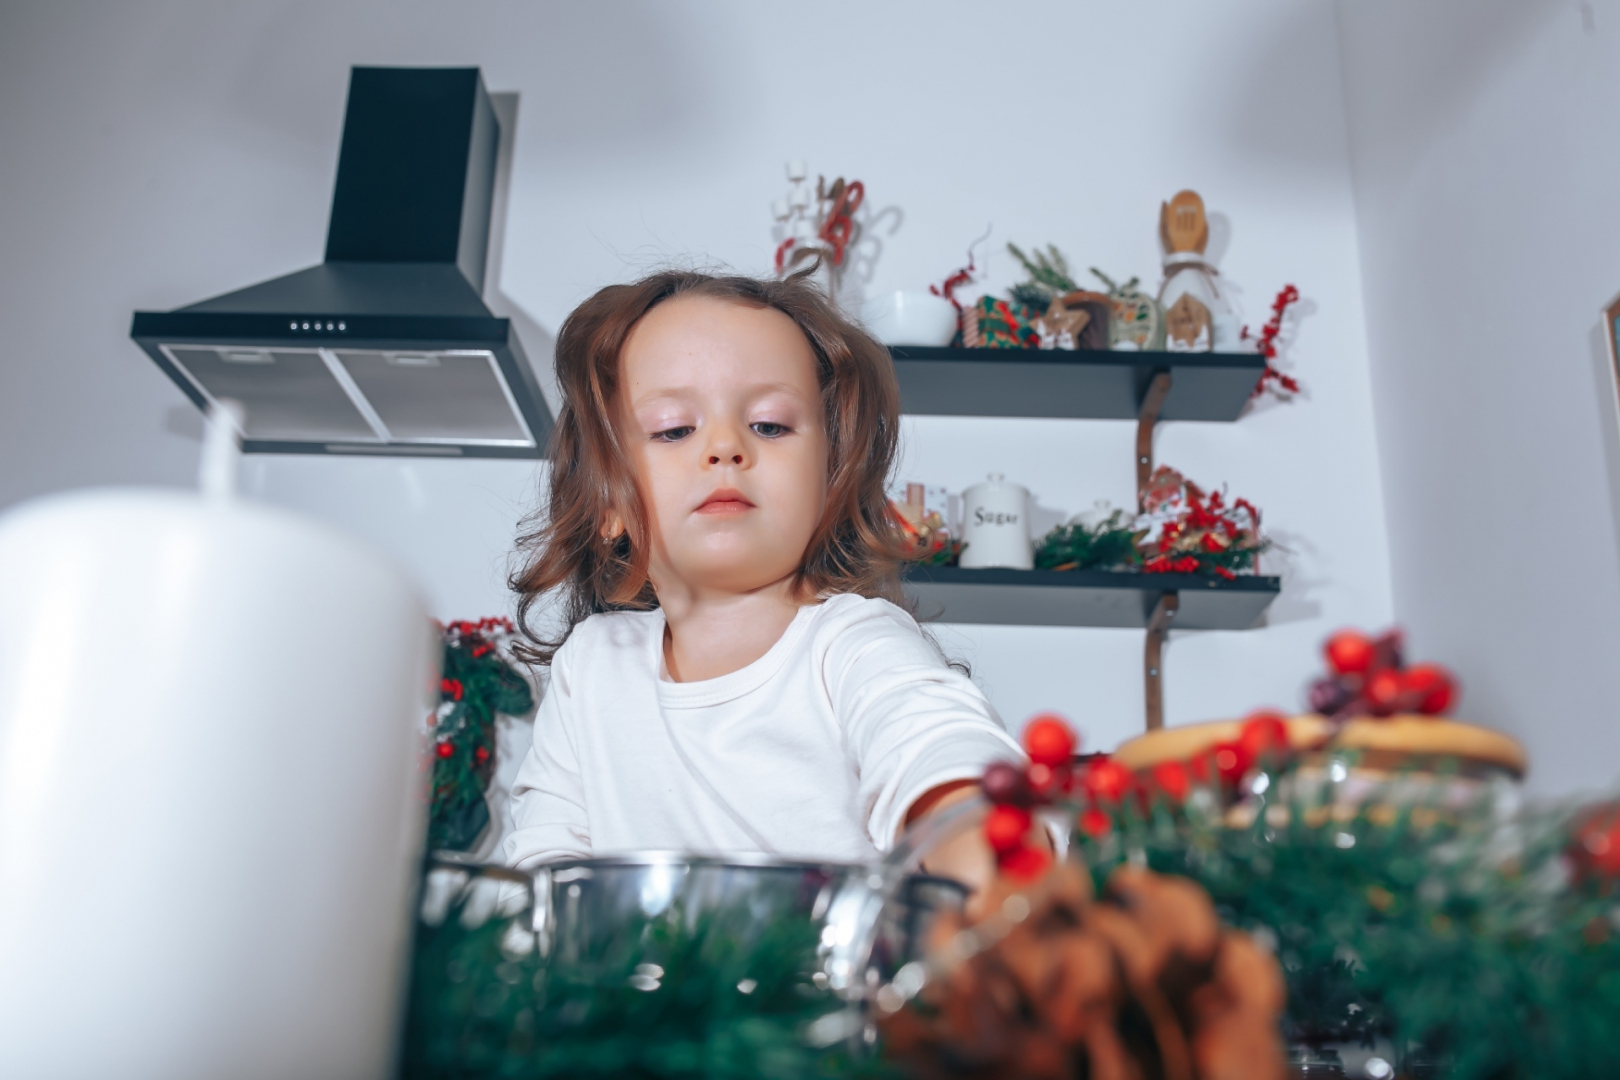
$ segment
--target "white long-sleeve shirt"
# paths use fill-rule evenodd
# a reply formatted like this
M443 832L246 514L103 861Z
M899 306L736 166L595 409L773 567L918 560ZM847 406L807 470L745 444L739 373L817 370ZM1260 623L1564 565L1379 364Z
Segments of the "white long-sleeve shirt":
M719 678L678 684L663 674L664 617L661 611L598 614L580 623L552 661L550 685L536 716L533 745L511 789L514 829L505 840L507 862L526 869L553 858L674 849L703 854L762 854L809 860L865 861L889 849L911 803L936 785L979 776L990 761L1023 757L979 688L946 663L909 615L889 602L844 594L801 608L781 638L756 662Z

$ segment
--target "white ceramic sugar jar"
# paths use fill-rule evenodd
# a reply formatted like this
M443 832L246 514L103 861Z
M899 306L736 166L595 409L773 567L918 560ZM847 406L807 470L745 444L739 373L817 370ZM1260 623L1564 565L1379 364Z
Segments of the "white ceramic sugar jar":
M986 481L968 488L963 495L963 538L965 545L959 564L967 568L997 567L1027 569L1034 567L1028 514L1029 494L1025 487L1005 481L1003 474L991 473Z

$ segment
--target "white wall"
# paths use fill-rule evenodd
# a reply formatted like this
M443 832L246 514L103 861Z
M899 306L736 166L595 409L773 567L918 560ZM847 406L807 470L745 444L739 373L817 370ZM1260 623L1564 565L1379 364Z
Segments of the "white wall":
M1397 617L1409 627L1414 651L1452 663L1465 681L1465 713L1525 740L1533 757L1532 788L1545 792L1612 782L1620 764L1620 559L1617 555L1615 485L1620 476L1615 396L1598 327L1601 307L1620 289L1620 14L1620 4L1508 0L1355 0L1340 7L1379 439L1390 526Z
M872 209L896 208L870 288L918 287L956 268L968 243L992 223L991 288L1015 281L1004 244L1057 242L1076 264L1156 282L1158 201L1190 185L1231 225L1223 266L1255 325L1282 284L1298 283L1310 308L1290 357L1310 393L1294 405L1260 408L1238 424L1168 424L1159 437L1159 459L1255 500L1286 547L1286 589L1263 630L1179 635L1170 646L1166 697L1172 724L1299 702L1321 638L1339 625L1383 626L1392 612L1335 24L1328 0L885 4L625 3L140 3L5 5L0 14L0 503L87 482L188 483L199 429L189 405L126 337L132 309L175 307L317 262L322 248L349 64L480 64L491 90L519 94L512 188L498 288L538 329L540 354L566 312L596 288L678 256L762 272L771 257L769 202L782 188L784 158L866 180ZM373 537L415 569L443 616L476 616L508 607L500 582L515 520L535 496L536 471L513 463L258 458L248 471L251 490ZM928 418L907 421L904 477L960 489L994 468L1031 487L1043 506L1066 512L1132 498L1131 424ZM1014 725L1042 707L1066 711L1104 748L1140 728L1141 634L1122 631L962 627L943 632Z

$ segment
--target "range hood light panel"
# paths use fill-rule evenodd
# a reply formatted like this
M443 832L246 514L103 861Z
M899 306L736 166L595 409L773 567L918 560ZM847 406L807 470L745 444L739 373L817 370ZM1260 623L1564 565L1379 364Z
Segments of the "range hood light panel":
M245 413L244 450L248 452L401 454L539 458L552 420L511 321L495 317L482 301L499 127L478 69L353 68L324 263L170 312L136 312L131 336L200 409L223 397L240 401Z
M206 403L228 398L241 402L245 412L244 448L291 442L328 443L360 441L403 448L453 445L492 449L533 448L537 443L492 351L473 350L406 353L360 349L303 349L247 350L226 346L162 344L159 350Z

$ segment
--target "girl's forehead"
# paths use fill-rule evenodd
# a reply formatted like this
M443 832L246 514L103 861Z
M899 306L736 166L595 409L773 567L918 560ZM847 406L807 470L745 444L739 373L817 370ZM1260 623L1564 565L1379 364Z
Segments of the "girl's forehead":
M817 384L815 354L795 321L779 310L708 297L676 297L653 308L634 326L621 354L621 372L634 393L666 386L766 381L815 390Z

